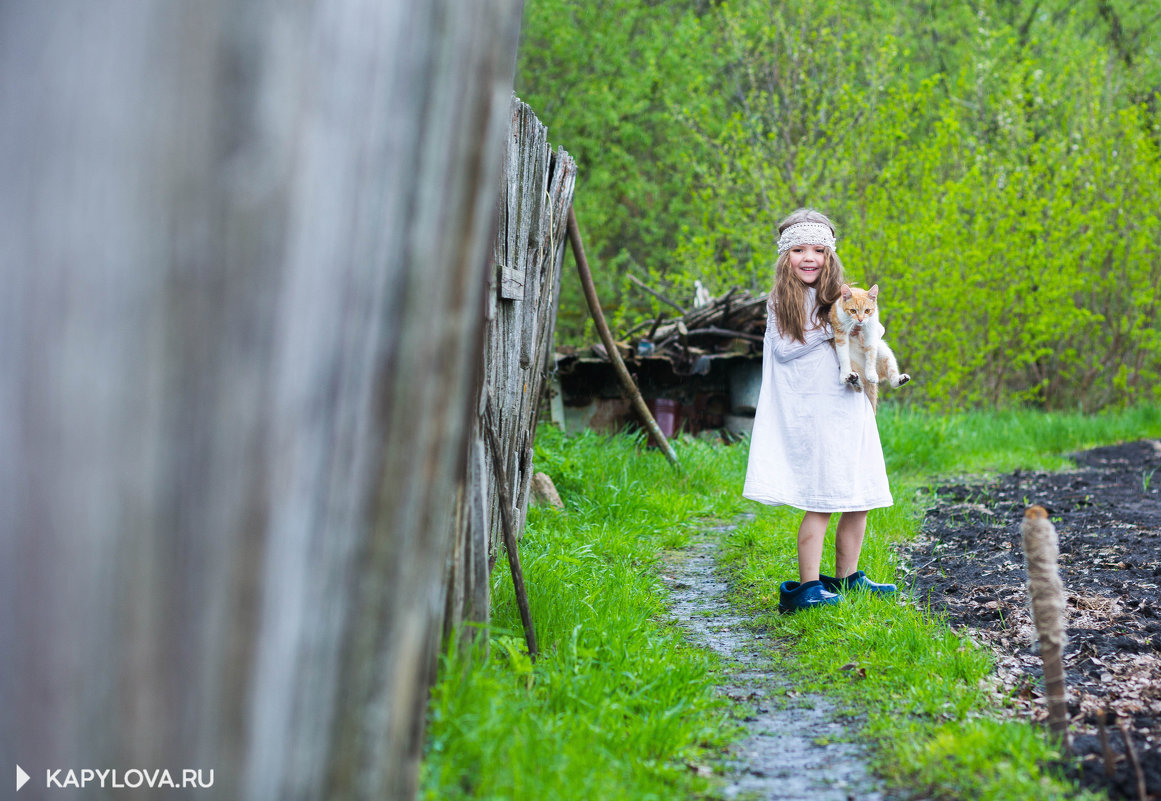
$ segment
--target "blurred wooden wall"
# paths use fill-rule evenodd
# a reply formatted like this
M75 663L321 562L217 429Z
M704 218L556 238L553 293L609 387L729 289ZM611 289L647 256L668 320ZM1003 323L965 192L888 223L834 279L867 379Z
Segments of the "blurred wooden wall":
M214 799L405 799L414 796L430 652L446 599L442 591L454 497L474 409L473 380L521 10L521 0L298 0L111 0L0 4L0 650L0 753L35 777L21 797L36 798L46 768L214 769ZM171 791L141 791L134 797L169 798ZM113 796L90 786L87 799Z

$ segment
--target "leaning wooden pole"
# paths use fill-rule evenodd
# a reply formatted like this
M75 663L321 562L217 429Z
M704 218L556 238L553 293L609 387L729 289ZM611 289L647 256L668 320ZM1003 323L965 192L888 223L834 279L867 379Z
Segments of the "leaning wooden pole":
M526 643L532 662L536 660L538 648L519 556L513 517L513 503L499 442L496 432L497 423L491 398L486 399L484 427L491 452L502 523L502 533L513 582L517 602L525 635Z
M1058 535L1044 508L1036 505L1027 508L1021 528L1024 553L1026 561L1030 604L1039 640L1044 676L1049 728L1066 749L1068 744L1068 718L1065 679L1062 660L1063 649L1066 643L1065 624L1065 593L1058 569Z
M595 324L626 396L630 399L634 411L653 439L674 467L680 467L676 454L646 405L633 379L625 365L603 315L590 270L585 256L574 207L570 207L568 214L568 231L585 297Z

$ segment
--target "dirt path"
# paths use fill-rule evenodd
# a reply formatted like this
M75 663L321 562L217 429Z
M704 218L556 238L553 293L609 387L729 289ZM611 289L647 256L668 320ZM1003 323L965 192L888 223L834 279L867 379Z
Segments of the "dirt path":
M729 666L728 680L717 689L750 711L742 721L749 734L730 750L725 799L778 799L782 801L884 801L847 726L837 719L837 710L824 696L799 694L773 671L772 663L766 653L771 643L747 627L746 620L729 603L727 585L715 565L717 535L731 527L707 530L690 548L669 555L663 577L671 592L673 618L690 633L694 641L712 649L726 660Z

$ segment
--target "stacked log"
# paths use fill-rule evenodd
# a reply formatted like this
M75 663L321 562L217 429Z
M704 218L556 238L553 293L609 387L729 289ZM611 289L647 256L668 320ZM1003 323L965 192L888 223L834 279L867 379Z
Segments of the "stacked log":
M644 356L666 357L673 362L675 372L686 374L703 372L706 357L726 353L760 353L766 325L766 294L756 296L744 289L734 288L709 302L686 309L635 281L639 285L681 313L670 317L662 315L649 323L644 323L629 331L624 346L623 354L629 358ZM604 350L593 347L594 352L601 356Z
M759 327L764 330L766 315L766 296L755 298L746 291L734 289L725 295L707 304L684 313L679 319L658 327L652 340L667 343L675 336L709 336L721 338L735 337L750 340L756 336L761 341Z

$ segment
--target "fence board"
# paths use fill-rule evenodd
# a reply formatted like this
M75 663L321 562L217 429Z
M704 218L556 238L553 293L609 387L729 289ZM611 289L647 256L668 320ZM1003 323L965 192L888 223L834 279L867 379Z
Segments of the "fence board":
M503 463L512 486L513 519L518 531L523 531L533 472L533 441L539 404L547 373L551 369L552 347L566 234L567 210L571 206L576 177L576 164L563 148L552 153L547 141L547 131L528 106L514 97L511 106L509 138L497 218L501 223L493 253L496 268L494 284L489 294L479 409L489 393L496 404ZM467 582L463 591L448 592L449 604L445 614L445 633L468 621L486 624L489 616L488 577L499 553L501 514L492 476L477 461L469 461L462 482L479 487L488 499L482 532L477 526L481 521L462 512L456 517L455 553L449 563L448 582ZM482 410L473 424L473 442L482 442ZM517 271L522 282L518 289L512 276Z
M446 598L442 587L456 483L465 459L479 467L479 450L467 448L490 232L503 152L521 0L333 0L329 2L116 0L0 4L0 556L0 751L40 781L48 768L213 769L213 799L411 799L414 795L430 660ZM472 520L491 514L473 491ZM163 788L133 792L144 800L173 795ZM85 798L111 798L117 791L88 788Z

